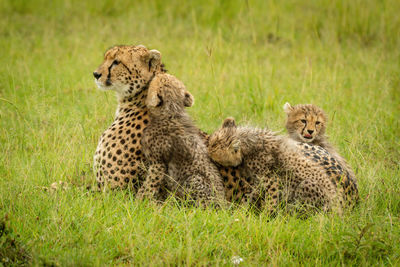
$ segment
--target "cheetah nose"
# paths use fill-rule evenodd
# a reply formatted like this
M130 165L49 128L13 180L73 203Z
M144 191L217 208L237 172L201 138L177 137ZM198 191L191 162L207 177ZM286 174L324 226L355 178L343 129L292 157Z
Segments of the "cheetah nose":
M102 75L102 74L95 72L93 72L93 76L97 79L99 79Z
M307 130L309 134L312 134L314 131L315 130Z

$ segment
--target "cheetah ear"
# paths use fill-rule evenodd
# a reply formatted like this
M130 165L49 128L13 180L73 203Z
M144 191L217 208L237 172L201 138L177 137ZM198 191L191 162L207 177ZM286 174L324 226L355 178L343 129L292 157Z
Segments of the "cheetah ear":
M184 102L183 102L185 107L189 107L193 106L194 102L194 98L190 93L186 91L184 95Z
M139 47L147 49L144 45L140 44L140 45L135 46L138 47Z
M158 93L154 93L156 94L149 95L146 100L146 106L152 108L156 107L160 107L163 103L163 99L161 95Z
M292 111L293 111L293 108L290 103L286 102L283 107L285 113L288 114Z
M161 53L157 50L150 50L149 53L149 57L148 61L149 71L153 68L153 69L160 65L161 61Z
M237 153L240 149L240 144L241 144L240 140L235 140L232 144L232 148L235 153Z
M229 117L227 118L223 121L222 128L233 127L237 128L236 127L236 123L234 118L233 117Z

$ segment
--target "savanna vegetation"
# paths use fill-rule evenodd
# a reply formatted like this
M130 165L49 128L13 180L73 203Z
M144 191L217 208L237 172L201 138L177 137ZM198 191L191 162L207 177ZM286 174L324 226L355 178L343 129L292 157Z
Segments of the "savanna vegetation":
M237 263L241 265L400 265L400 2L395 0L249 1L160 1L90 1L0 0L0 265L22 264L64 266L73 265L231 265ZM318 104L327 112L329 119L328 132L330 139L355 170L359 182L360 204L340 217L333 214L318 214L302 219L282 213L273 218L245 211L239 207L221 210L182 207L173 201L161 205L138 201L128 190L93 194L85 188L95 180L92 170L92 159L99 137L112 121L117 103L113 93L98 91L93 80L92 72L101 62L104 51L114 44L141 44L160 51L170 73L181 79L196 99L195 105L189 109L198 126L209 133L215 130L228 115L243 123L283 131L285 116L282 107L285 102ZM67 184L54 191L50 185L62 180Z

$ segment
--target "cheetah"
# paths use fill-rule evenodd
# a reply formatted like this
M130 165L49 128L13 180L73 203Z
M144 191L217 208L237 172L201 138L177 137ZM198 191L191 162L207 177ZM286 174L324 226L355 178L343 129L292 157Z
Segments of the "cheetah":
M140 141L144 130L147 126L149 122L149 115L145 102L147 95L148 85L155 75L166 72L164 66L161 62L161 55L159 51L155 50L150 50L143 46L115 46L107 50L104 55L104 61L93 73L97 86L102 90L107 91L111 90L116 92L118 104L116 112L115 119L109 128L101 135L94 157L94 170L96 175L97 185L101 188L106 188L106 186L112 188L131 188L135 193L143 182L145 175L145 168L146 161L142 153Z
M225 194L225 199L229 202L239 204L247 203L249 195L245 192L249 191L249 187L254 183L254 178L249 175L245 175L240 171L240 167L230 166L225 166L215 161L214 162L219 172L222 177L224 186ZM207 147L208 147L210 135L202 130L199 130L199 134L204 141Z
M301 104L293 106L286 102L283 108L287 115L286 128L290 137L294 140L305 144L309 144L321 147L325 150L318 149L316 146L315 148L321 156L332 156L339 164L339 166L343 168L344 176L341 181L345 189L346 197L351 199L355 203L358 199L358 194L356 178L352 169L346 161L329 142L326 134L325 136L327 119L325 112L317 106L312 104ZM307 154L306 150L303 151Z
M144 131L141 143L144 154L149 163L147 176L143 186L139 189L138 198L158 198L158 194L163 183L167 184L166 188L173 192L178 198L192 200L198 205L206 205L217 202L222 203L225 198L222 178L208 156L206 147L203 140L199 135L199 131L194 125L185 108L193 105L195 99L186 89L182 82L168 74L157 74L149 86L146 104L149 110L150 122Z
M273 211L281 199L285 199L289 202L299 202L304 205L326 210L333 210L341 213L344 202L343 191L337 182L342 174L340 166L334 158L316 151L315 147L297 142L287 137L278 135L266 129L260 129L243 126L236 126L234 118L228 118L223 123L222 127L210 136L208 146L209 155L215 161L226 166L236 166L240 168L244 176L253 175L256 181L251 185L254 189L245 191L250 202L258 199L262 189L265 196L261 195L263 205L268 204ZM317 162L323 160L329 164L330 172ZM302 151L307 150L308 157ZM327 159L321 159L322 154Z
M93 74L97 85L102 90L112 90L116 92L118 104L115 119L109 128L101 136L94 157L94 170L98 187L106 189L106 185L111 188L130 188L135 193L142 184L146 175L146 159L142 153L141 142L142 135L150 120L147 107L145 103L149 83L156 74L167 73L161 60L161 53L156 50L149 50L142 45L134 46L123 45L112 47L105 52L104 61ZM223 179L225 190L226 199L231 202L239 202L244 195L242 187L250 181L250 177L242 177L238 169L234 167L225 167L218 165L218 169ZM209 135L199 129L199 135L207 144Z

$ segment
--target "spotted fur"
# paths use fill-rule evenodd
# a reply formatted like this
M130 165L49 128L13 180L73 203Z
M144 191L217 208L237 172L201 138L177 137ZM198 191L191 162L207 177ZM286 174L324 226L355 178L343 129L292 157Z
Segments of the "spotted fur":
M115 119L111 126L102 134L94 158L94 169L98 186L104 188L105 183L112 188L124 188L128 186L136 192L145 179L147 162L142 153L141 142L143 131L150 121L148 110L145 103L149 83L155 75L166 72L162 63L160 53L155 50L149 50L142 46L115 46L106 51L103 62L93 74L100 89L105 90L112 90L116 92L118 101L118 106ZM241 201L243 197L242 186L248 183L251 178L241 176L237 168L217 165L223 179L226 199L233 202ZM200 137L207 143L210 135L198 129Z
M144 153L149 163L147 177L138 194L139 199L144 197L159 199L158 195L162 185L167 188L180 198L193 200L198 205L206 205L217 202L221 204L225 200L222 178L214 164L209 159L204 141L199 135L199 131L194 125L184 108L192 106L194 99L181 82L173 76L168 74L158 74L150 84L146 104L149 110L150 122L144 133L141 141Z
M332 166L332 159L338 162L338 167L342 169L343 175L341 176L336 175L334 176L341 179L334 181L339 184L345 189L346 197L354 202L358 201L358 193L356 177L350 165L346 161L329 142L326 134L325 136L327 120L325 112L317 106L312 104L302 104L291 106L288 102L284 106L284 110L287 115L286 129L292 139L302 143L303 151L307 157L308 155L309 148L306 144L322 147L322 150L317 147L309 146L319 154L317 156L325 160L321 161L322 166ZM330 169L327 173L331 173Z
M107 50L104 56L104 61L96 70L93 74L95 77L95 81L99 88L103 90L111 90L116 92L118 103L115 119L109 128L101 135L94 157L94 169L97 181L99 187L106 188L105 185L111 188L125 188L129 185L135 192L143 182L145 175L145 170L146 161L143 155L140 141L144 130L150 121L148 112L145 102L147 95L148 85L155 75L165 72L161 59L161 54L155 50L149 50L142 46L116 46Z
M222 127L210 136L208 146L209 154L212 159L227 166L237 166L243 175L249 175L256 178L251 185L252 190L244 192L251 195L248 199L253 203L261 198L261 205L269 204L273 209L282 198L290 202L296 202L325 210L334 210L340 212L345 204L343 189L335 181L340 179L344 173L336 160L332 158L329 166L323 166L321 157L326 151L319 152L314 150L316 146L305 145L269 131L250 127L237 127L232 118L228 118L224 122Z

